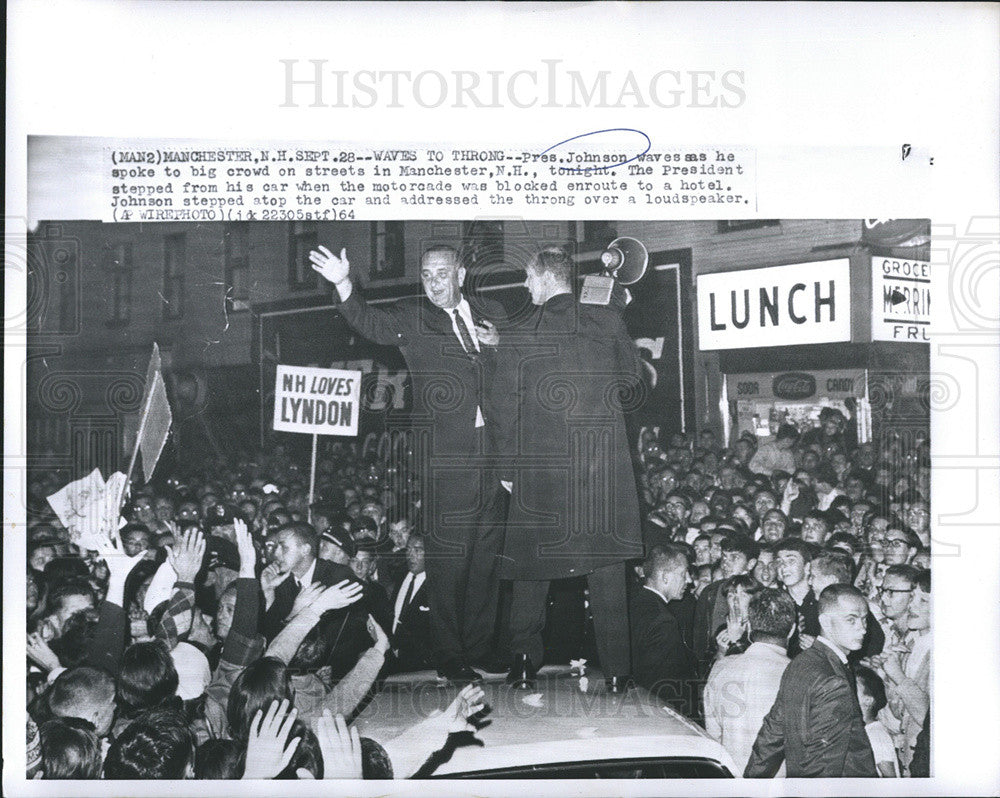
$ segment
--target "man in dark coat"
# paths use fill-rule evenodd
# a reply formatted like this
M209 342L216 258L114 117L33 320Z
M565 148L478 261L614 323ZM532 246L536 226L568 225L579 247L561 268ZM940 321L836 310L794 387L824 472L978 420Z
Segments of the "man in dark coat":
M293 522L282 527L275 535L274 562L260 575L266 609L261 620L261 631L269 642L281 631L302 587L317 583L330 586L346 581L352 584L361 584L350 567L318 558L318 537L311 526L303 522ZM332 611L343 621L330 627L338 630L331 663L337 676L346 673L356 662L359 656L371 646L371 637L367 630L367 619L372 610L371 597L363 595L361 600L347 607Z
M835 584L824 589L819 598L819 621L821 633L811 646L793 659L783 674L775 703L765 718L744 773L746 777L774 777L784 759L787 777L877 777L878 773L857 696L854 675L848 664L847 654L860 648L865 634L868 605L862 593L850 585Z
M644 583L632 594L629 610L633 675L636 683L648 689L677 711L689 717L697 717L697 677L694 653L684 641L680 626L669 604L684 596L685 586L690 582L689 561L686 549L681 544L669 543L651 549L644 563Z
M537 308L525 319L505 333L494 394L516 399L516 405L499 413L503 481L513 492L505 539L502 578L513 580L509 643L515 658L509 681L518 686L529 687L544 657L542 639L549 580L587 575L598 656L606 676L624 680L630 670L624 561L642 556L638 499L623 412L640 397L640 359L619 311L610 307L579 304L572 294L572 261L565 251L557 248L543 250L528 264L526 285Z
M426 298L401 300L381 308L367 304L353 287L344 249L339 258L324 247L309 254L314 269L335 285L343 317L359 334L378 344L398 346L406 361L412 381L415 471L423 483L428 584L433 656L441 676L460 682L479 678L468 663L490 658L499 588L498 567L507 497L491 468L491 437L486 425L497 415L486 389L495 370L497 333L490 319L503 316L499 304L472 303L461 292L466 272L455 249L434 246L421 259L421 278Z

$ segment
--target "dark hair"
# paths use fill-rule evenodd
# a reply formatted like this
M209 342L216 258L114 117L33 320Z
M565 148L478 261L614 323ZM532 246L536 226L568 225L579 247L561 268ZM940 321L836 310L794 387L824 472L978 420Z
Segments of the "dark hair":
M44 775L44 779L96 779L100 777L102 760L101 746L92 723L78 718L66 718L60 717L43 723L40 728L41 747Z
M63 717L74 717L83 710L84 706L113 701L116 690L115 680L110 674L103 670L86 666L67 669L55 679L48 694L48 705L53 715Z
M50 642L50 648L57 656L62 667L71 668L83 663L90 650L99 618L98 610L85 608L74 613L63 623L61 635Z
M376 741L367 737L360 737L362 761L362 778L366 780L381 780L393 778L393 770L391 761L385 749Z
M293 780L298 778L297 772L300 768L309 771L317 779L324 779L324 761L318 739L312 729L297 719L293 723L289 736L289 740L299 736L300 741L288 765L274 778L278 780Z
M61 610L66 599L72 596L85 596L90 598L92 602L96 605L96 597L94 591L89 582L83 579L70 579L59 583L49 583L50 587L47 593L45 615L50 615Z
M846 532L838 532L831 535L825 542L825 548L829 550L836 548L836 544L847 544L853 552L857 553L863 551L863 546L854 534Z
M814 479L817 483L821 482L834 487L838 484L838 477L833 467L826 463L821 463L816 469L814 475Z
M459 253L454 246L446 245L434 245L425 250L421 257L421 262L430 255L449 255L457 267L462 265L461 259Z
M643 571L646 579L652 578L657 574L665 570L671 570L679 568L682 562L685 569L689 567L690 561L688 549L682 545L674 543L665 543L651 548L643 564Z
M167 709L158 709L143 714L124 729L111 746L104 764L104 779L183 779L195 755L195 738L180 712Z
M888 704L884 682L880 676L872 669L859 664L855 669L855 675L857 683L867 695L874 699L871 709L871 714L876 715Z
M883 582L886 577L893 576L899 577L904 579L910 584L911 588L915 584L920 571L911 565L905 564L891 565L886 569L883 578Z
M849 584L838 584L829 585L821 592L818 601L818 614L822 615L837 605L842 597L848 597L857 599L864 603L867 611L867 601L861 591Z
M275 534L279 535L290 531L300 544L308 545L312 556L315 557L318 551L318 536L315 530L310 524L300 521L294 521L279 528Z
M755 559L759 556L760 549L758 544L747 536L739 533L729 535L721 541L720 547L723 553L730 552L739 552L743 554L748 561Z
M798 438L799 434L797 429L794 425L785 423L787 424L781 424L778 429L776 435L776 440L780 440L789 439L794 440Z
M807 563L811 561L815 555L815 547L802 539L797 537L786 537L772 545L776 555L783 551L793 551L799 553Z
M239 779L242 775L243 770L241 763L243 753L240 746L236 741L228 739L209 739L197 747L195 762L195 778L207 780L230 780Z
M124 712L129 715L158 707L172 697L176 696L179 679L173 660L163 641L158 639L131 644L124 652L118 687L118 698Z
M826 551L811 561L810 567L813 574L821 574L833 578L836 584L852 584L853 561L846 553L838 551ZM844 560L850 560L850 564Z
M527 264L527 268L538 273L551 273L560 284L572 285L574 266L573 261L568 252L562 247L553 246L545 248L532 257Z
M797 620L796 606L786 591L774 588L763 588L751 598L748 609L748 617L752 639L755 634L784 639L788 637Z
M745 573L736 575L728 579L722 588L722 592L723 598L727 598L736 588L741 588L750 595L754 595L760 591L763 587L752 574Z
M931 573L930 569L919 570L914 581L913 586L930 595L931 589Z
M89 569L84 561L78 557L57 557L47 563L43 571L43 577L46 583L54 588L71 580L78 580L86 583L90 575Z
M258 710L266 711L273 700L293 699L293 694L290 675L284 663L276 657L263 657L254 661L241 672L230 691L227 706L227 717L231 738L246 742L254 716Z

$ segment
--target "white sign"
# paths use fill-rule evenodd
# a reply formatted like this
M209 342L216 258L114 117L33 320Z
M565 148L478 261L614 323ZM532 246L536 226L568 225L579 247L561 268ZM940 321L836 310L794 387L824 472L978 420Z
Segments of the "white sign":
M871 266L872 280L872 340L929 342L931 287L930 263L886 257L873 257Z
M361 371L277 365L273 428L277 431L330 435L357 436L360 405Z
M702 351L849 341L851 333L851 299L849 262L847 258L739 271L698 275L697 280L699 346Z

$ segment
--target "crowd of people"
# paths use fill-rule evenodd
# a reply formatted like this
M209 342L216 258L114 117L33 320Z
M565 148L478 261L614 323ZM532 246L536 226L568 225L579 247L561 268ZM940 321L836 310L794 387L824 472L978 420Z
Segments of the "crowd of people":
M333 285L340 314L357 333L376 343L399 347L411 375L410 427L403 445L372 448L341 442L325 447L313 477L280 445L245 456L161 464L153 484L133 486L117 538L83 550L46 503L69 479L58 471L30 475L28 538L29 768L47 778L385 778L426 774L458 733L476 730L484 712L483 674L504 673L510 690L533 691L543 664L594 658L604 677L594 688L620 695L640 685L716 737L746 777L926 775L929 749L930 615L929 447L926 435L905 439L881 429L878 445L860 444L839 409L824 406L814 429L781 424L763 445L746 433L724 446L709 428L694 438L647 428L629 435L629 415L644 399L639 357L618 305L582 304L574 295L574 261L561 247L544 248L525 265L530 305L513 312L464 292L465 262L452 246L433 246L421 257L422 296L379 307L360 296L346 254L320 247L309 254L314 269ZM426 670L461 689L447 710L388 740L361 739L351 722L390 674ZM556 605L575 604L576 639Z
M482 694L471 684L434 728L405 735L405 741L360 739L347 722L387 673L426 670L429 662L422 501L417 480L377 456L338 442L318 461L317 501L308 503L306 474L282 448L180 470L135 491L126 509L120 548L81 552L44 501L68 480L58 470L33 475L30 485L27 574L29 773L49 778L370 778L412 775L393 770L395 760L423 764L393 747L419 739L428 757L481 708ZM862 630L845 646L861 725L862 761L871 753L879 776L926 775L931 644L927 441L908 446L890 436L882 446L847 444L834 419L816 435L782 427L771 446L744 436L724 450L709 430L694 440L644 429L636 448L646 551L630 582L632 677L717 737L748 776L866 774L837 753L839 742L858 747L857 732L834 703L827 725L801 724L789 710L807 700L801 680L791 681L791 665L837 636L839 604L856 602ZM788 453L790 469L781 469L769 446ZM775 738L784 754L775 765Z

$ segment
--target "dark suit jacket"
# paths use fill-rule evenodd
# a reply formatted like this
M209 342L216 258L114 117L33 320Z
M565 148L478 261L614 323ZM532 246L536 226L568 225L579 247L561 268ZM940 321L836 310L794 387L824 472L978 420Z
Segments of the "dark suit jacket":
M878 777L877 771L857 698L852 674L829 647L818 641L791 661L783 675L774 705L764 720L745 771L745 777L773 777L784 759L788 777Z
M630 617L633 676L637 684L648 689L673 708L689 717L694 717L697 707L696 673L693 654L685 643L678 623L667 602L648 589L640 588L632 594L629 612Z
M640 360L620 313L612 308L580 304L571 294L553 296L519 326L505 331L508 343L502 346L494 394L515 399L516 408L505 409L498 417L500 450L504 456L502 473L514 482L500 576L505 579L550 580L582 575L599 568L642 556L642 544L637 490L623 413L636 405L643 394L639 387Z
M299 592L293 578L290 574L275 590L274 601L264 614L261 621L261 631L269 642L280 632ZM323 559L317 559L312 582L330 586L346 580L353 582L359 581L349 567ZM360 605L367 603L363 600L336 612L347 612ZM365 609L365 618L369 610Z
M356 285L349 298L338 306L341 313L350 326L373 343L398 347L407 363L412 385L412 407L408 427L415 431L414 456L425 463L415 470L424 483L422 492L429 531L427 542L429 551L440 545L464 546L475 520L482 484L497 484L490 470L492 427L498 411L487 387L491 384L496 365L496 348L483 346L478 357L470 359L455 333L450 315L424 298L407 298L385 306L367 305ZM502 306L468 297L474 321L486 318L497 322L503 315ZM484 434L475 427L477 406L481 409L487 427Z
M393 672L410 672L430 668L430 615L427 596L427 584L426 578L402 611L397 629L392 633L392 621L386 631L391 634L391 645L395 655L390 667ZM398 588L391 602L394 616L394 608L400 592Z

